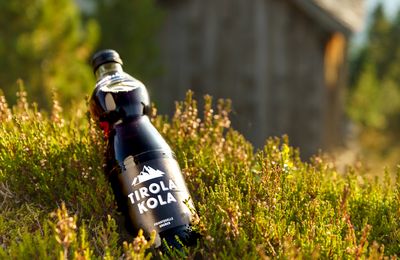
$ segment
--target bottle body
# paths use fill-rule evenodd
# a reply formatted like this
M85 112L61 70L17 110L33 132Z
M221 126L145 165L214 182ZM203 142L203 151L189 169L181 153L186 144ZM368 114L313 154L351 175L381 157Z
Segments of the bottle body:
M146 115L127 122L123 122L115 126L115 132L113 138L115 156L121 172L118 176L118 185L121 193L120 198L121 202L125 207L125 213L130 221L130 229L134 232L142 228L147 234L153 230L157 232L156 244L160 245L162 239L166 239L168 244L174 244L174 235L178 236L182 242L189 241L190 225L192 219L193 205L179 166L171 149L151 123ZM172 230L177 228L181 228L180 233ZM171 235L171 239L167 238Z
M126 217L128 231L135 235L140 228L148 235L152 230L156 230L156 247L160 246L163 238L170 245L180 248L180 244L175 240L176 235L183 244L193 244L195 235L191 230L191 225L194 209L191 199L179 166L171 149L164 139L151 123L147 114L150 102L145 86L140 82L122 71L121 66L117 66L112 70L98 76L98 80L94 91L90 99L89 106L92 117L99 122L104 131L109 143L107 153L114 165L108 169L119 168L111 173L107 173L119 208Z

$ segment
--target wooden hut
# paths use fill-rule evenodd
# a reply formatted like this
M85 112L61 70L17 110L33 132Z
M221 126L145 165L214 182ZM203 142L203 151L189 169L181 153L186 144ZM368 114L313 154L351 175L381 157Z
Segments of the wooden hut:
M307 157L322 148L329 148L340 142L343 123L343 97L346 79L346 59L349 37L353 31L361 26L363 15L363 0L164 0L159 2L167 12L160 37L161 59L164 69L162 76L156 81L152 93L158 102L161 111L169 113L173 111L175 100L182 100L187 90L192 89L198 97L208 93L216 98L228 98L232 100L233 108L233 126L240 131L257 147L261 147L268 136L278 136L288 134L292 145L300 147L302 154Z

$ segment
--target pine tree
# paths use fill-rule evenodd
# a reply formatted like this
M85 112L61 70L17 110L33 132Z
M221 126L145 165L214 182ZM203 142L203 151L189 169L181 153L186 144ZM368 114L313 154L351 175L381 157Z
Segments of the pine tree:
M390 40L388 36L391 28L390 22L385 15L382 5L378 5L374 11L372 15L372 20L367 32L367 39L366 44L359 49L358 53L355 57L351 62L351 71L350 80L351 86L356 85L358 80L362 77L362 71L365 71L368 63L373 62L376 67L376 73L378 73L378 78L381 80L390 59L392 57L388 57L387 52L388 45Z
M391 64L393 57L390 52L390 43L392 39L390 34L391 28L391 23L386 16L382 5L378 5L373 14L372 24L371 25L368 32L368 43L366 47L368 55L367 61L375 63L378 79L382 80L387 72Z
M390 71L388 71L388 76L396 82L398 83L400 89L400 44L399 46L400 40L400 10L392 22L390 32L389 31L390 39L390 45L388 49L389 54L392 58L391 62Z
M98 27L94 21L90 21L82 25L79 10L73 0L14 0L12 1L0 1L0 8L0 86L4 91L9 102L14 104L17 87L15 83L20 77L24 82L30 97L43 108L49 108L52 89L56 89L59 94L60 99L66 103L72 99L80 98L93 86L93 79L88 61L89 57L92 53L98 37Z
M384 130L389 130L395 133L400 126L398 118L400 111L400 49L399 44L400 36L400 11L395 19L391 20L386 17L382 5L379 5L372 14L372 21L368 31L367 40L365 44L359 51L358 56L352 61L351 94L349 101L349 114L354 120L362 125L375 129Z

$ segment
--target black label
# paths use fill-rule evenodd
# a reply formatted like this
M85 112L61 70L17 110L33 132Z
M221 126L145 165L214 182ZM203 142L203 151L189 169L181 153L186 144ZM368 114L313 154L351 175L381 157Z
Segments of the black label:
M152 160L136 165L131 155L124 160L125 168L120 176L120 180L123 187L123 193L126 198L128 206L129 216L135 229L140 228L149 233L155 229L158 233L168 229L190 223L191 213L188 207L193 207L189 202L189 194L182 176L179 166L175 160L171 158L161 158Z

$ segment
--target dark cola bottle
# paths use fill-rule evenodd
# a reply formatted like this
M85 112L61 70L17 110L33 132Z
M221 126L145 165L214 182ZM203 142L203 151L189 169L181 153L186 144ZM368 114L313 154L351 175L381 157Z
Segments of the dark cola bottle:
M198 236L191 230L191 223L195 216L194 209L190 196L174 154L169 146L150 121L148 115L150 102L146 88L142 83L123 71L122 62L117 52L113 50L103 50L93 56L92 65L96 76L97 82L89 103L89 107L92 118L98 122L104 131L108 141L108 145L106 158L111 166L106 171L114 193L119 208L125 216L128 230L133 236L141 228L148 237L152 230L156 231L156 247L166 245L161 241L165 240L169 246L180 248L181 244L188 245L194 244Z

